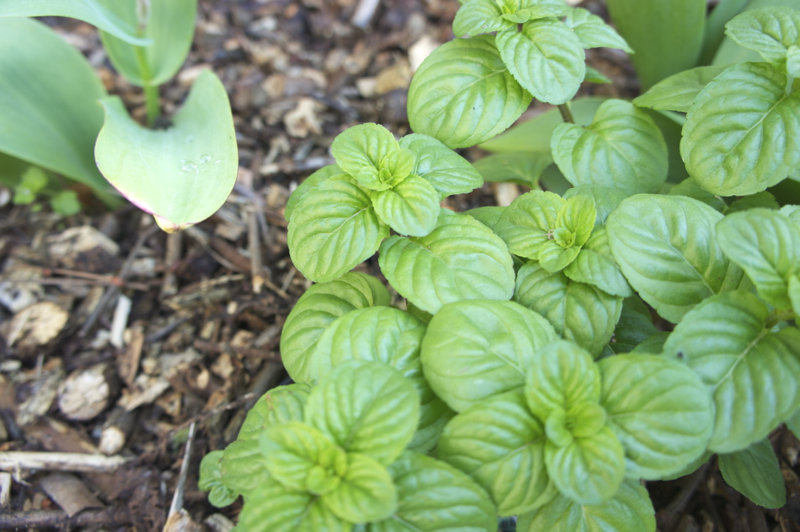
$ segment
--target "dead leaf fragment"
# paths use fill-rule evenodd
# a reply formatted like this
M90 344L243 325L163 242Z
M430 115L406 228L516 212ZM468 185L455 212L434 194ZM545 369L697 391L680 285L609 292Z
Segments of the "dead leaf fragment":
M60 507L71 517L76 514L88 508L102 508L103 504L86 486L80 479L73 475L65 473L54 473L46 476L40 482L40 486L45 493Z
M92 419L104 411L107 407L111 399L113 384L113 372L108 364L98 364L87 369L77 370L70 374L59 387L58 407L67 419L81 421Z
M3 334L9 346L15 346L21 350L28 350L43 346L47 344L58 336L66 324L69 316L66 310L54 303L46 301L31 305L18 312L3 329Z
M103 233L91 226L86 225L68 229L47 239L49 254L61 267L97 273L111 273L119 266L119 246Z
M310 98L303 98L299 100L295 108L287 113L284 117L283 121L289 135L299 138L304 138L311 134L320 135L322 131L320 120L317 114L320 106L317 102Z

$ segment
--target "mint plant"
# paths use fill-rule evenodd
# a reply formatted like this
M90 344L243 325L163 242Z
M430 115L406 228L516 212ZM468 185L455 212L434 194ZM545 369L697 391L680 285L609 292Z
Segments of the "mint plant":
M467 0L453 21L457 39L434 51L415 74L409 93L409 118L415 133L398 140L376 123L349 128L334 140L331 150L336 162L307 178L287 204L290 253L298 269L315 283L299 300L285 322L280 347L285 367L296 384L268 393L249 414L237 441L203 459L200 483L216 505L230 504L240 492L246 499L238 527L247 530L319 529L372 530L497 530L496 516L516 516L519 531L655 531L655 513L643 481L672 479L693 472L715 453L726 481L759 504L777 508L785 503L779 464L767 437L783 423L797 434L800 416L800 206L779 187L800 174L800 94L795 56L800 43L800 11L784 8L745 11L726 24L728 37L761 53L762 61L690 69L662 80L633 101L573 98L581 82L600 79L585 67L583 49L595 46L629 47L602 19L557 0L521 1ZM497 181L506 177L532 187L506 207L484 207L457 214L438 205L441 198L478 187L482 176ZM559 107L501 134L535 98ZM472 166L450 149L478 143L496 153ZM424 499L402 489L399 472L431 479ZM377 277L349 270L378 251L378 268L399 299ZM368 478L376 491L364 497L338 495ZM445 502L455 508L447 525L434 509ZM282 514L271 505L289 492L294 497ZM363 477L351 454L370 457ZM408 507L431 515L428 521L412 520ZM682 161L677 169L669 156L679 142ZM667 128L682 125L682 139L671 137ZM467 518L479 506L485 519Z
M184 105L165 129L154 128L160 113L158 86L173 77L185 60L193 38L197 0L94 0L76 1L56 0L0 1L0 105L9 112L0 131L0 174L11 180L21 179L27 165L37 166L87 184L112 207L120 202L108 188L107 182L138 207L154 215L158 224L167 231L178 230L207 218L222 205L233 186L239 166L231 110L223 84L208 70L199 75ZM148 127L139 126L128 114L119 97L109 96L85 59L43 25L22 17L50 15L74 17L98 26L104 48L116 70L132 83L142 87L145 95Z

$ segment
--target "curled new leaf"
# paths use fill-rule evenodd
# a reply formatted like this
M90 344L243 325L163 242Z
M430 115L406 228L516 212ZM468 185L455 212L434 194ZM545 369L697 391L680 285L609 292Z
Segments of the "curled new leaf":
M743 47L757 51L767 61L776 63L786 58L788 50L793 46L800 46L800 11L789 7L767 7L767 8L748 10L731 19L726 25L726 34L734 41Z
M436 224L440 208L438 191L427 181L419 176L410 175L397 185L389 189L372 193L372 201L375 212L381 220L395 231L401 235L424 236L430 232Z
M458 39L442 45L427 57L414 76L409 88L408 101L408 115L412 130L437 138L451 148L471 146L487 140L508 128L527 108L531 100L530 94L522 88L507 69L494 45L494 37L485 35L468 39Z
M351 452L348 456L346 472L337 488L321 496L322 503L333 513L339 517L352 523L361 523L384 519L396 511L398 503L396 488L387 469L377 461L366 455Z
M440 141L427 135L417 133L404 136L399 142L400 146L409 150L415 155L415 161L412 174L420 176L430 183L437 191L442 199L447 196L455 194L467 193L481 186L483 182L481 176L469 162Z
M617 48L629 53L633 53L633 51L628 45L626 41L609 25L600 17L582 8L576 8L569 10L565 20L566 25L574 31L584 48L593 48L600 47Z

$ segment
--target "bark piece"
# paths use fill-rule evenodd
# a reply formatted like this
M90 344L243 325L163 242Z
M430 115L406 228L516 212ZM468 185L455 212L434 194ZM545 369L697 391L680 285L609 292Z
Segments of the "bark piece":
M103 504L86 486L80 479L73 475L65 473L52 473L40 480L40 486L49 497L70 517L75 515L83 510L90 508L102 508Z
M98 364L87 369L75 371L67 377L60 387L58 403L59 408L66 418L73 420L83 421L91 419L103 412L109 405L113 391L115 387L113 371L108 364Z

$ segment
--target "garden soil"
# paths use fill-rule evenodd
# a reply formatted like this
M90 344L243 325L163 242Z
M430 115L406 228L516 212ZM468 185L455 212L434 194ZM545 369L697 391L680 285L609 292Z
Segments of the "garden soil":
M210 219L182 233L169 236L157 229L151 218L129 205L110 213L84 190L76 189L85 207L82 214L66 218L50 212L47 206L13 206L9 190L0 189L0 529L228 531L242 503L217 510L197 487L199 461L210 450L221 449L235 438L247 408L268 389L289 382L278 352L281 326L298 297L311 285L292 265L288 255L283 208L292 189L313 171L332 162L327 147L344 128L364 122L380 122L400 137L410 132L406 117L406 92L413 70L434 47L452 38L450 25L459 6L457 0L200 0L196 39L184 69L161 91L167 115L177 108L200 70L211 67L223 80L231 100L239 148L239 173L236 187L224 207ZM692 475L674 481L648 483L661 531L800 531L799 443L781 428L771 438L780 459L789 494L786 507L769 511L753 504L723 483L714 459ZM143 94L115 74L92 27L66 19L45 20L86 55L111 93L120 94L135 117L144 118ZM615 82L611 85L584 87L582 93L632 98L639 86L624 54L607 50L591 50L588 62ZM525 190L515 186L489 186L447 201L457 210L498 202L506 203ZM606 17L602 0L586 0L580 5ZM483 155L475 148L462 153L471 160ZM374 261L359 267L378 274ZM547 109L534 105L526 118Z

